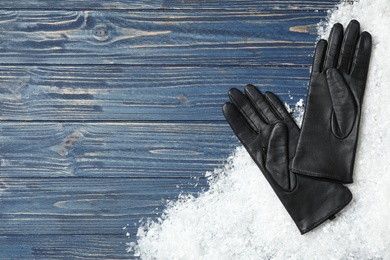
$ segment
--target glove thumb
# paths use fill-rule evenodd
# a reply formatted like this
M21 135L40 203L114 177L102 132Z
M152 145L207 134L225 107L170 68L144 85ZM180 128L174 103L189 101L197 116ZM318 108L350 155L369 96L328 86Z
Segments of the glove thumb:
M356 103L353 95L349 87L344 78L338 69L334 68L329 68L326 72L327 81L332 102L333 106L333 109L331 121L331 125L332 131L335 136L339 138L344 138L348 136L352 129L354 125L357 112Z
M277 123L272 130L269 142L268 147L266 162L266 167L272 177L283 190L289 191L293 189L295 185L295 175L289 171L289 164L288 143L288 139L287 130L286 126L282 123Z

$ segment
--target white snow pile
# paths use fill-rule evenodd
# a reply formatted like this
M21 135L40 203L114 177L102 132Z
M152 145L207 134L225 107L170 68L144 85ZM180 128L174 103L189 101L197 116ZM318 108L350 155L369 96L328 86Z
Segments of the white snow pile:
M390 259L390 136L390 50L389 46L390 0L363 0L352 3L343 2L329 13L328 20L320 24L318 32L320 37L327 38L330 29L334 23L339 22L346 27L351 19L357 19L361 24L362 30L368 30L373 35L373 53L363 107L359 144L355 166L354 183L348 186L354 195L353 201L340 213L334 221L328 221L316 229L304 235L300 235L298 230L261 173L243 148L238 148L222 169L218 169L209 175L209 190L200 194L197 198L182 195L178 201L168 204L161 219L145 223L139 228L137 244L129 245L129 250L143 259L170 259L197 260L206 259L215 260L224 259L325 259Z

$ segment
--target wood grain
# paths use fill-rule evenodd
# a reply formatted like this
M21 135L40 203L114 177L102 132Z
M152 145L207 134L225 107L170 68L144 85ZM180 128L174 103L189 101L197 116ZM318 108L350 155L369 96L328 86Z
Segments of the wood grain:
M127 243L136 242L136 235L139 225L148 218L157 219L161 214L167 201L175 200L181 192L196 196L198 192L206 188L205 180L188 180L173 178L142 179L126 178L37 178L28 178L18 179L12 178L3 180L2 184L6 183L0 198L1 215L0 236L0 253L3 259L124 259L133 259L130 254L126 252Z
M52 260L59 259L82 259L95 260L100 259L105 260L130 259L134 259L130 254L126 252L126 243L134 242L135 238L127 238L125 234L115 235L63 235L59 234L53 235L16 235L0 236L0 253L3 259L23 260L30 259L48 259Z
M225 122L219 123L184 122L180 123L170 122L127 123L24 123L0 123L0 140L2 153L0 155L2 177L107 177L176 177L180 178L201 177L207 171L211 171L220 166L238 143L231 130Z
M4 190L1 195L1 204L2 210L0 232L2 236L22 235L26 234L33 235L94 235L123 235L127 232L135 233L141 218L157 218L161 212L167 200L173 200L177 198L181 191L185 190L186 194L195 194L205 187L205 181L171 178L144 179L134 178L83 178L50 178L40 179L32 178L10 179L6 178L2 182L5 186ZM124 226L129 228L125 233Z
M208 188L203 174L221 166L239 143L226 123L221 112L221 105L227 101L227 90L232 87L242 88L247 83L255 84L262 89L276 92L284 102L292 104L305 97L312 55L316 38L316 25L338 1L286 0L177 1L173 0L95 0L91 1L9 0L0 3L0 259L134 259L126 250L126 242L136 242L136 233L141 219L159 217L168 200L176 199L181 192L195 194Z
M60 1L40 0L19 1L17 0L8 0L0 2L0 9L10 9L14 10L23 9L39 9L76 10L92 9L95 10L108 10L112 9L121 10L130 10L139 9L143 10L148 9L155 9L160 10L175 9L218 10L251 11L266 10L276 11L281 9L294 10L321 10L333 8L334 5L340 1L337 0L317 1L314 5L312 0L259 0L255 1L241 0L233 0L222 2L218 0L198 1L186 1L164 0L121 0L111 1L99 0L89 1L67 0Z
M39 121L46 120L69 121L79 120L88 121L97 121L170 120L200 120L205 121L224 120L221 110L223 103L228 101L227 92L232 87L242 88L248 83L257 85L264 91L275 91L285 103L293 104L306 95L309 76L309 67L217 67L213 68L197 67L149 67L137 66L133 67L111 66L56 66L52 67L32 66L0 66L0 119L4 121Z
M143 65L164 66L168 65L181 66L195 65L200 66L220 66L291 65L302 66L311 64L308 55L312 54L316 35L315 25L327 14L313 11L301 12L271 12L248 13L220 10L207 12L195 11L150 11L146 12L136 11L115 12L111 11L0 11L0 50L2 54L0 62L4 64L101 64Z

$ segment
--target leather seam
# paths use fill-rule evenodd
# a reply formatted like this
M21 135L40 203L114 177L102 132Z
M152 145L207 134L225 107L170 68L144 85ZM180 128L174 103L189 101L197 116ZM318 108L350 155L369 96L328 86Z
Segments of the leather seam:
M319 177L324 178L341 182L346 183L352 183L353 181L352 177L351 179L331 178L333 177L329 174L325 174L316 172L312 172L308 171L298 170L294 168L290 168L291 171L296 173L301 174L308 175L314 177Z

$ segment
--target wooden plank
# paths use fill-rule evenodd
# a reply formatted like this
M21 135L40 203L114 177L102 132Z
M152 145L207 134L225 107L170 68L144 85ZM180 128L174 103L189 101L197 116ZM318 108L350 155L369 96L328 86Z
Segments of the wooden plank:
M0 171L0 257L6 259L126 259L131 258L125 251L125 242L134 241L140 218L158 217L167 199L175 199L181 191L196 193L207 186L202 176L204 172L218 167L238 143L221 115L221 105L227 100L226 93L230 87L240 87L249 82L282 95L283 100L292 103L305 95L310 62L316 36L315 25L336 1L320 1L313 5L311 0L259 1L234 0L223 3L219 0L201 1L146 0L86 1L65 0L61 1L36 0L26 1L9 0L0 2L0 106ZM130 240L125 236L128 231L131 235Z
M157 218L167 200L177 199L181 191L185 190L186 194L191 193L195 194L206 187L205 180L162 178L141 179L135 178L79 178L2 178L1 183L1 193L0 197L1 215L0 235L4 236L27 235L125 235L124 227L128 227L126 231L135 234L141 218Z
M200 177L207 171L211 171L222 164L238 143L227 123L194 123L188 122L176 123L172 122L168 123L64 123L4 123L0 124L1 166L1 177L59 177L63 176L74 177L179 177Z
M31 235L26 234L20 235L0 236L0 251L1 259L25 260L28 259L48 259L52 260L59 259L89 259L93 260L102 259L106 260L127 259L134 259L131 254L126 252L126 244L135 240L135 238L129 240L124 234L118 235L37 235Z
M228 101L227 92L232 87L242 88L248 83L255 84L263 90L275 91L285 103L293 104L306 95L309 76L309 67L211 67L151 67L136 66L132 67L114 66L56 66L52 67L32 66L0 66L0 120L36 121L43 120L55 120L59 121L80 120L87 121L144 120L200 120L205 121L224 120L221 110L222 103ZM310 60L309 56L305 59Z
M0 9L10 9L14 10L23 9L39 9L62 10L83 10L87 9L100 10L113 10L154 9L160 10L175 9L183 9L210 10L219 9L236 11L238 10L245 11L272 10L274 11L282 9L293 10L320 10L329 9L339 2L338 0L318 1L314 4L312 0L260 0L256 1L238 0L231 0L223 3L219 0L197 1L154 0L121 0L111 1L99 0L89 1L67 0L60 1L40 0L32 0L26 1L14 0L0 1Z
M2 54L1 64L104 64L108 65L115 64L165 66L169 65L180 66L197 65L195 66L290 65L302 66L311 64L308 57L313 51L316 34L316 25L327 13L314 11L300 12L257 12L259 13L223 11L197 11L151 11L147 12L135 11L116 12L112 11L1 11L0 16L0 27L1 35L0 50Z

